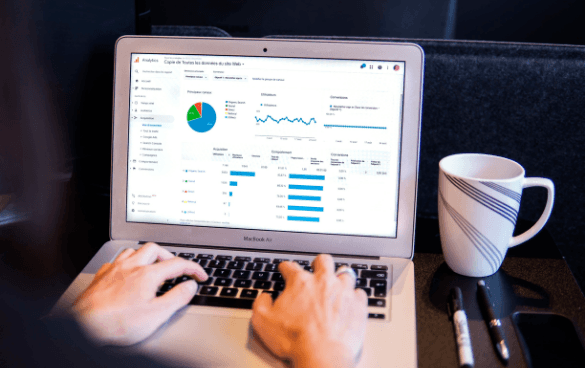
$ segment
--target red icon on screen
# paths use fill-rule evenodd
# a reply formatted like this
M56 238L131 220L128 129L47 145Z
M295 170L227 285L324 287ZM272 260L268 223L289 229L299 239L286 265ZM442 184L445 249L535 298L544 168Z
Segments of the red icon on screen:
M395 65L394 68L395 71L397 71L401 68L400 67L399 65Z

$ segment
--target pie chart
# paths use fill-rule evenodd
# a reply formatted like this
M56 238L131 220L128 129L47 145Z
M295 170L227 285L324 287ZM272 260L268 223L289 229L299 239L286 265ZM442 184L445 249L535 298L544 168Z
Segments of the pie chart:
M190 128L199 133L203 133L207 132L212 129L216 122L216 113L212 106L206 103L202 102L198 102L191 106L188 111L187 116L187 121Z

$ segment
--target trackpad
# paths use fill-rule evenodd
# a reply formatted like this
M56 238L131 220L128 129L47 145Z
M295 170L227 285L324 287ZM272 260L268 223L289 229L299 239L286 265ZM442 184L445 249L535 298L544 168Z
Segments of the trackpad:
M286 367L283 363L269 352L254 334L247 318L236 318L224 316L215 316L207 314L197 314L187 313L187 307L178 312L164 325L145 341L136 347L141 352L160 360L180 366L231 367Z

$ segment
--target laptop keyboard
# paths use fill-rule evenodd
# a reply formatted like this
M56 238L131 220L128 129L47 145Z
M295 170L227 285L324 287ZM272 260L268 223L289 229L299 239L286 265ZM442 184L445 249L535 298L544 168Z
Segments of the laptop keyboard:
M171 252L176 256L199 263L205 270L209 276L208 280L199 283L199 288L197 293L191 301L190 305L198 305L245 309L252 309L252 305L256 297L262 293L270 293L273 299L277 298L284 289L285 285L284 280L278 269L278 264L284 261L291 261L296 262L309 272L313 272L309 260L301 259L292 259L221 255ZM368 296L368 306L377 313L369 313L369 318L376 319L385 319L387 311L388 277L388 266L379 264L335 262L336 268L347 266L353 268L357 276L356 287L364 290ZM157 296L163 295L174 286L180 283L192 279L188 276L181 276L174 279L166 280L159 288Z

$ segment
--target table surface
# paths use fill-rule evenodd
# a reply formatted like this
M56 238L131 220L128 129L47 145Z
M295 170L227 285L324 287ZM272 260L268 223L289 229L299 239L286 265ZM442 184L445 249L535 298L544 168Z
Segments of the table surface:
M564 259L562 258L549 234L545 230L528 242L509 251L499 271L495 274L484 279L490 290L492 298L496 305L494 309L496 316L501 319L510 351L509 367L529 367L522 352L521 346L515 331L511 315L516 312L532 312L561 314L573 322L583 346L585 346L585 299ZM452 323L449 319L447 311L447 296L452 287L459 286L463 291L465 308L468 317L475 362L475 367L506 367L499 360L492 346L487 327L483 320L476 298L476 286L479 279L457 275L448 268L441 252L437 219L417 219L416 253L414 257L416 298L418 358L420 367L458 367L457 351ZM519 225L521 231L531 224Z

